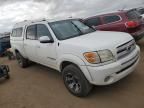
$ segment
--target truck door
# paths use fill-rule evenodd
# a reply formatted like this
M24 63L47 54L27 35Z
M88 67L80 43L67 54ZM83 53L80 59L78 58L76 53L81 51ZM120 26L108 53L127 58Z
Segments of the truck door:
M51 40L52 38L51 34L48 28L48 24L44 24L44 23L42 24L37 24L37 37L38 43L36 47L37 58L38 58L39 63L40 63L47 66L54 68L56 67L56 55L57 57L56 50L56 44L55 42L51 43L40 43L39 38L43 36L48 36Z
M125 27L124 23L121 22L122 19L121 18L119 15L106 15L108 16L104 16L102 17L103 23L100 27L100 30L107 31L125 31Z
M28 58L29 59L35 62L37 62L37 55L36 50L36 46L38 42L36 39L36 25L29 25L26 30L26 36L24 42L24 46L25 52Z

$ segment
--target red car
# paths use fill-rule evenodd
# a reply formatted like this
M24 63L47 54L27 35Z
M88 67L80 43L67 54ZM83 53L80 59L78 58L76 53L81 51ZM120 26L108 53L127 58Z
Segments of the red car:
M112 13L101 15L96 16L87 18L85 19L83 19L83 21L85 24L94 28L97 30L109 31L113 31L126 32L131 34L135 39L136 40L140 40L143 36L144 38L144 21L143 19L137 11L133 9L134 10L129 10L121 11L113 13Z

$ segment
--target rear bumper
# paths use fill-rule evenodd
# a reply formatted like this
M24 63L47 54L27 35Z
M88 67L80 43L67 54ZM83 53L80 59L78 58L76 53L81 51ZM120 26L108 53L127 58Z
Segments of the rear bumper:
M97 67L93 67L89 66L87 67L90 74L91 74L92 80L90 83L96 85L109 85L114 83L125 77L134 71L137 66L139 62L139 55L140 51L139 47L137 47L134 52L130 54L130 55L123 59L108 65Z

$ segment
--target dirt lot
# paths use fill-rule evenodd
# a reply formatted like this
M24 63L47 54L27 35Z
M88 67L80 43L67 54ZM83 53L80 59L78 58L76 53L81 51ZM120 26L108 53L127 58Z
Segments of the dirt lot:
M7 58L0 58L0 63L7 64L10 66L11 71L10 76L11 74L11 79L6 81L2 80L0 80L0 108L144 108L144 41L142 41L138 43L141 47L141 59L140 63L135 72L130 75L126 78L113 85L109 86L101 87L95 87L94 89L88 97L84 98L78 98L70 94L66 89L63 83L61 76L58 72L42 66L37 64L35 64L25 69L22 69L18 66L16 61L8 61Z

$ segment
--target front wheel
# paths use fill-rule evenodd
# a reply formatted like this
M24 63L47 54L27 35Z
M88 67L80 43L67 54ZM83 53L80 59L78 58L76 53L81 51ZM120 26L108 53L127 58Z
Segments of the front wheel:
M91 91L92 87L92 86L87 80L81 71L77 66L73 65L70 65L66 66L63 70L62 74L63 76L64 83L66 87L70 92L71 93L76 96L81 97L87 96L90 91Z

